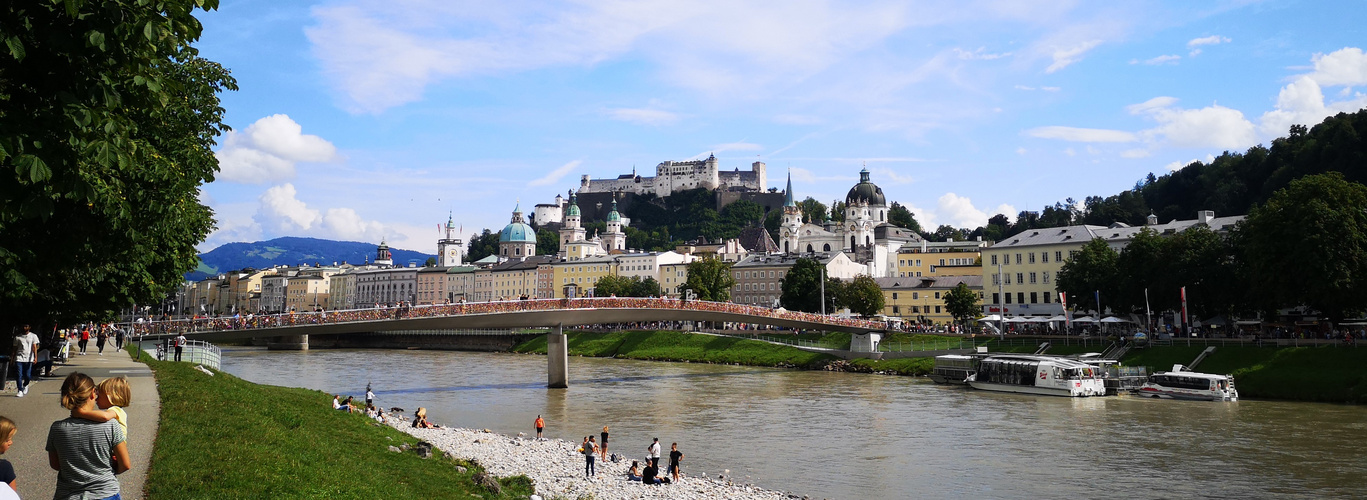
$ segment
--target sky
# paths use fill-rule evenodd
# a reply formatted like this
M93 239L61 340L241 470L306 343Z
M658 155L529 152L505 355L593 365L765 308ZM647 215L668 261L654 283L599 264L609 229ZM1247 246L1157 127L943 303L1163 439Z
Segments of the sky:
M218 10L202 13L201 56L229 67L241 90L221 95L230 131L217 142L221 171L200 196L217 213L218 227L199 248L204 252L225 243L297 235L388 244L432 253L448 215L467 235L507 225L515 205L530 210L579 185L580 175L609 179L634 170L650 176L659 162L717 157L726 171L765 161L769 186L781 188L790 172L797 199L840 200L865 166L890 200L908 206L924 227L978 227L994 214L1034 210L1065 200L1116 194L1145 177L1271 141L1296 124L1316 124L1328 115L1367 108L1367 4L1356 1L1095 2L1045 1L712 1L466 2L453 0L323 1L223 0Z

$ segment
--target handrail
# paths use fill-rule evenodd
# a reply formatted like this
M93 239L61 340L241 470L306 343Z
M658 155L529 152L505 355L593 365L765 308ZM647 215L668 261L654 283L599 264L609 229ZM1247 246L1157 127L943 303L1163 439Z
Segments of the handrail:
M603 309L680 309L709 312L720 312L883 331L887 326L887 322L858 319L840 318L812 313L779 310L726 302L690 301L668 298L605 298L538 299L374 308L263 315L248 314L244 316L239 313L231 317L181 319L173 320L123 323L136 335L156 335L174 333L209 332L325 324L339 324L411 318L550 310Z
M217 346L208 342L198 340L186 339L183 347L180 361L207 366L217 369L221 367L221 349ZM167 361L175 361L174 347L169 346L169 339L165 342L159 342L155 344L155 354L158 360ZM139 349L146 350L139 341Z

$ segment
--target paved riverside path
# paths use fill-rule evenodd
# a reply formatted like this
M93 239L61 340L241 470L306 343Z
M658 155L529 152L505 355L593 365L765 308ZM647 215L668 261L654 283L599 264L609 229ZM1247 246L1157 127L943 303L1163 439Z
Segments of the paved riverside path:
M73 353L67 364L54 366L53 377L36 377L26 397L16 398L13 391L0 392L0 414L16 422L17 428L12 447L2 456L13 464L17 478L17 493L23 499L51 499L55 492L57 472L50 467L45 449L50 425L54 422L69 417L70 411L60 406L61 383L69 373L81 372L93 378L96 384L105 378L122 375L128 378L132 391L132 404L125 408L130 422L127 441L132 462L132 469L117 476L120 482L122 499L143 499L143 490L148 470L153 442L158 429L160 409L159 393L151 370L143 363L133 360L127 352L106 347L102 357L92 347L85 356Z

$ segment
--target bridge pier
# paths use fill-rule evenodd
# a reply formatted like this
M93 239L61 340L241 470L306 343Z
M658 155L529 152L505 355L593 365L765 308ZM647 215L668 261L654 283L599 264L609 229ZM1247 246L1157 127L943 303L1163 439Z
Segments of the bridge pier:
M287 336L273 337L267 344L268 350L308 350L309 346L308 339L308 335L295 335L293 336Z
M548 372L548 388L557 389L568 388L568 355L567 338L563 331L563 325L557 325L553 330L547 334Z

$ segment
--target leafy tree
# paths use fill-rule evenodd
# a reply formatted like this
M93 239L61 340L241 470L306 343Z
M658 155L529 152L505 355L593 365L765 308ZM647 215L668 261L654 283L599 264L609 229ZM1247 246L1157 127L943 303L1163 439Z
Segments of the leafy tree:
M739 200L729 204L723 208L721 214L722 222L738 229L756 225L762 222L765 214L763 207L752 201L746 200Z
M771 210L766 214L763 225L777 245L779 242L781 225L783 212L780 210Z
M1367 302L1367 210L1367 186L1346 180L1342 173L1331 173L1302 177L1275 193L1265 204L1254 209L1236 231L1258 293L1267 296L1281 306L1307 305L1324 314L1333 321L1340 321L1346 314L1360 311Z
M558 232L543 228L537 230L536 237L536 253L539 255L556 255L559 251L559 236Z
M601 277L593 284L594 296L601 297L617 296L620 297L628 296L631 289L631 279L629 278L617 275L607 275Z
M486 228L481 233L471 235L467 248L467 258L470 262L474 262L489 256L497 254L500 235Z
M845 202L841 201L837 201L832 204L830 212L830 216L829 220L841 223L845 222L845 212L847 207Z
M796 203L803 215L803 220L818 225L823 223L830 219L828 207L822 203L811 197L808 197L803 200Z
M893 202L890 207L888 215L888 222L899 227L909 229L918 233L922 232L921 226L909 209L897 202Z
M1117 260L1117 279L1120 284L1119 291L1108 300L1116 311L1129 311L1142 308L1145 303L1145 290L1151 290L1149 305L1156 310L1170 309L1176 301L1167 296L1172 289L1172 275L1168 265L1168 247L1166 239L1152 229L1144 228L1139 231L1119 254Z
M424 267L436 267L437 265L437 261L435 257L429 257L424 263Z
M1168 291L1175 303L1173 308L1180 307L1180 288L1185 286L1187 290L1189 310L1192 314L1203 317L1232 312L1242 294L1242 286L1237 278L1231 247L1223 237L1204 225L1197 225L1174 236L1168 240L1165 254L1170 284Z
M881 288L871 276L861 274L839 287L838 298L840 305L848 308L853 312L867 317L880 313L885 304L885 299Z
M723 302L730 301L730 290L735 284L735 279L730 272L731 264L715 258L697 260L688 264L686 283L680 287L680 291L692 290L698 300Z
M1071 303L1082 309L1097 309L1095 294L1099 292L1104 297L1111 297L1116 287L1118 253L1109 247L1104 239L1096 238L1085 245L1081 251L1067 259L1056 277L1056 286L1059 291L1067 293Z
M963 231L948 225L940 225L932 235L939 241L962 241L966 239Z
M963 323L981 316L981 304L977 293L962 282L944 294L943 298L947 312L954 318L956 322Z
M663 296L662 287L656 278L652 277L647 277L643 280L638 277L633 277L632 288L631 286L630 296L637 297L656 297Z
M817 260L808 258L799 258L780 281L780 305L789 310L812 312L822 311L821 286L821 278L823 274L823 266ZM843 283L838 279L827 277L825 293L826 301L826 311L831 312L836 310Z
M198 2L7 2L0 10L0 122L0 304L0 328L21 322L36 324L105 319L124 306L159 301L180 284L182 274L198 265L195 247L213 228L212 212L197 199L200 186L213 180L218 165L212 151L217 136L227 130L217 93L236 89L236 83L220 65L200 58L190 44L199 38L202 27L193 15L196 8L215 9L217 1Z

